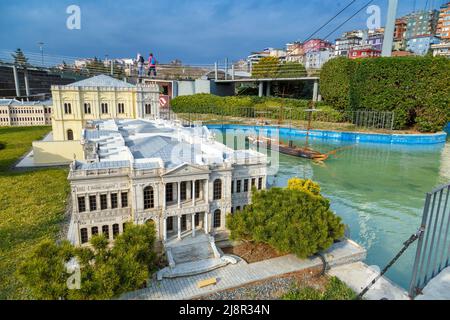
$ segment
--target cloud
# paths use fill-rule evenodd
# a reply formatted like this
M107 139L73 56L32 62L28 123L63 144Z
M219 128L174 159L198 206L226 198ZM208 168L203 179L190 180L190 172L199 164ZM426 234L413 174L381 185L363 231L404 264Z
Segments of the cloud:
M298 1L294 0L172 0L168 1L158 0L95 0L33 0L22 2L11 0L0 0L0 10L3 14L0 23L1 30L9 30L0 34L0 39L4 49L13 49L19 47L31 51L37 51L37 42L42 41L46 43L46 52L70 56L97 56L102 57L106 54L117 57L128 56L135 56L136 52L154 52L160 61L168 61L178 58L186 62L212 63L216 60L225 58L236 59L246 56L251 51L270 46L275 47L284 47L285 43L296 40L302 40L349 2L349 0ZM65 10L71 4L80 5L82 12L82 30L67 30L64 25L67 17ZM346 29L363 28L366 17L364 10L356 19L334 34L331 40ZM360 7L366 1L360 0L341 17L341 22ZM323 36L340 22L338 21L319 34ZM384 4L386 0L379 0L374 2Z

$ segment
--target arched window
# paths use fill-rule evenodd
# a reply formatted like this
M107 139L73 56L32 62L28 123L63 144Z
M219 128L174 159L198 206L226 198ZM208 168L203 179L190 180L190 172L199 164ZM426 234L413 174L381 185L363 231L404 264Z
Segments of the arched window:
M82 228L80 231L81 235L81 243L83 244L88 242L88 232L86 228Z
M107 238L105 239L109 239L109 226L107 225L103 225L102 228L102 234Z
M118 236L120 231L119 230L119 224L114 224L113 227L113 237L114 239Z
M214 211L213 223L213 227L216 228L220 228L221 226L221 210L218 209Z
M216 179L213 184L213 200L218 200L222 198L222 181L220 179Z
M73 132L70 128L68 131L67 129L67 140L74 140Z
M145 188L144 189L144 209L149 209L154 208L154 194L153 187L149 186Z

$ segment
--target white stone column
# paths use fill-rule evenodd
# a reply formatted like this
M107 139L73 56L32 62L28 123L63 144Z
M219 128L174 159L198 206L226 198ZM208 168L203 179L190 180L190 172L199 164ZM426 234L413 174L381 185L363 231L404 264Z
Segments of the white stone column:
M181 182L177 182L177 193L178 207L180 210L181 206Z
M181 215L179 215L177 216L177 220L178 226L177 224L178 230L178 240L181 240Z
M163 192L161 193L163 193L162 202L162 209L165 210L166 208L166 185L164 182L162 185Z
M163 219L163 241L167 241L167 219L165 216Z
M208 204L209 201L209 182L210 181L206 180L204 185L205 189L205 199Z
M195 230L196 232L195 227L196 229L195 224L195 217L196 213L192 213L194 214L191 214L191 221L192 233L192 237L195 237Z
M208 234L208 212L205 212L204 223L204 228L205 234Z
M196 191L195 186L195 182L197 181L193 180L192 183L192 204L194 207L196 203L195 196Z

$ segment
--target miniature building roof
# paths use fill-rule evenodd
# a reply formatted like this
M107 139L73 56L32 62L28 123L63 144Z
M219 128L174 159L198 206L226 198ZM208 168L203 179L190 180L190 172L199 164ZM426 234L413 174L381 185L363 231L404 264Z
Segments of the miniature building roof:
M52 100L40 101L20 101L16 99L0 99L0 106L51 106L52 104Z
M135 86L131 84L111 77L103 74L90 78L73 83L64 86L67 87L106 87L127 88L131 88L135 87Z
M257 152L249 150L235 151L220 143L215 141L213 136L206 127L186 128L177 123L163 120L139 120L116 120L92 121L88 127L94 128L83 130L83 138L87 160L94 160L94 162L83 164L79 160L76 164L75 169L85 170L130 167L137 169L149 169L162 168L171 169L183 164L203 165L222 164L229 162L241 161L246 158L259 158L265 156Z

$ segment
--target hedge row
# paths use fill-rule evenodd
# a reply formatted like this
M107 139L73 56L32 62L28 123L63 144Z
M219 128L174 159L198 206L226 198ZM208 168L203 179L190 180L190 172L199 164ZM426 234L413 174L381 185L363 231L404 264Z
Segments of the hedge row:
M174 112L180 113L185 113L189 112L196 113L211 113L211 110L220 110L228 108L254 108L259 109L283 107L290 108L300 108L304 109L310 107L310 101L306 100L291 99L271 97L241 96L236 96L222 97L209 94L194 94L196 95L182 96L177 97L171 101L171 105Z
M332 59L324 65L321 74L321 93L324 101L339 110L349 110L368 109L382 111L395 111L395 128L400 129L414 127L423 132L432 132L441 131L446 123L450 121L450 60L445 58L421 57L399 57L397 58L385 58L352 60L345 58Z

